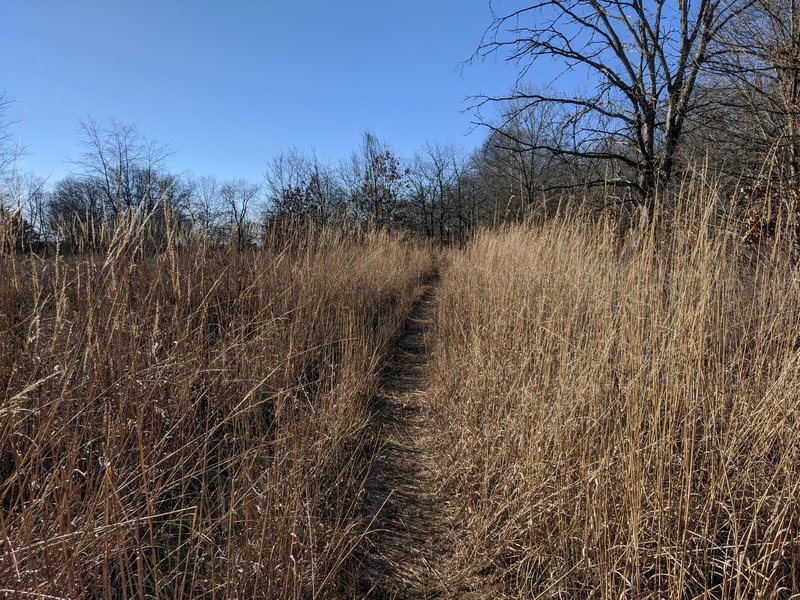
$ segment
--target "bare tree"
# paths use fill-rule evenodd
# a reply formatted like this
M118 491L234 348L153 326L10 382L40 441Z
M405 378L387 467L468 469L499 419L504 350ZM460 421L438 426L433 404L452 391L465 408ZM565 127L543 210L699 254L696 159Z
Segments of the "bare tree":
M259 186L242 179L237 179L224 182L220 185L219 196L226 209L230 229L229 240L240 250L244 250L255 242L256 236L255 228L250 219L252 211L260 190Z
M202 176L190 182L191 194L191 199L188 212L194 228L206 240L218 240L224 237L223 232L225 225L224 219L227 210L220 195L220 185L214 176Z
M567 154L559 155L543 148L560 148L566 146L554 106L546 104L527 106L520 99L498 103L498 120L493 123L489 134L473 160L482 180L482 185L493 200L493 218L501 220L520 217L534 209L547 213L553 190L560 191L582 187L587 178L603 179L606 175L599 160L587 165L580 165L577 157Z
M441 243L451 241L454 235L460 240L467 225L465 189L462 184L467 167L465 157L453 146L427 142L421 154L416 155L408 172L410 187L409 207L413 212L413 219L416 224L415 228L430 238L438 238Z
M264 178L267 203L266 212L273 217L280 218L287 217L324 224L343 204L343 191L331 168L321 163L316 156L306 156L296 149L291 149L273 157L267 166Z
M797 182L800 177L800 3L796 0L754 0L749 6L736 17L733 24L717 42L717 49L711 62L711 81L716 97L716 103L729 125L725 137L732 140L733 145L746 148L747 153L757 158L757 163L749 166L757 171L768 158L773 175L778 175L783 182ZM735 122L738 127L730 128L731 121Z
M38 252L44 249L44 231L45 199L46 195L44 190L45 180L30 173L20 173L15 171L14 175L7 182L0 200L0 236L3 240L0 244L0 253L6 252L11 249L18 252Z
M42 229L42 210L44 194L44 180L19 171L18 159L24 154L24 148L18 138L18 134L15 127L16 123L8 114L13 101L7 96L0 93L0 238L0 252L4 252L12 249L16 251L37 251L40 244Z
M30 224L32 229L40 236L44 236L46 232L46 212L47 196L45 188L46 180L32 173L19 173L13 179L11 187L11 195L15 200L15 204L20 207L25 218Z
M112 218L120 213L139 209L145 213L153 211L163 199L164 183L162 169L170 152L165 146L142 136L135 126L120 123L114 120L104 124L88 119L81 123L81 140L85 149L83 156L76 163L83 176L94 179L104 192L104 208Z
M103 223L104 192L98 181L88 178L68 177L59 181L48 195L46 211L46 228L52 238L76 248L84 244L90 246L94 244L97 234Z
M8 117L8 112L12 104L12 100L4 94L0 94L0 185L6 186L10 184L13 177L17 161L24 153L24 149L16 137L16 132L14 127L15 123L12 119Z
M348 189L349 201L361 217L370 220L378 227L391 227L401 214L408 183L407 177L408 173L402 166L399 159L389 145L380 141L372 132L364 132L360 153L354 153L348 170L343 170L343 179Z
M613 168L610 179L635 191L634 201L651 208L657 188L667 184L675 172L675 159L699 76L708 57L709 45L745 6L719 0L559 0L541 0L504 16L497 16L485 34L474 58L500 53L520 68L517 84L509 95L478 97L478 107L492 101L515 101L518 112L541 106L551 107L558 115L562 134L556 144L549 138L527 141L500 126L495 128L528 151L544 151L558 157L574 157L585 162L600 162ZM565 71L590 82L589 91L539 92L530 91L528 79L534 65L551 62L559 64ZM607 184L608 174L598 177L595 169L583 184Z

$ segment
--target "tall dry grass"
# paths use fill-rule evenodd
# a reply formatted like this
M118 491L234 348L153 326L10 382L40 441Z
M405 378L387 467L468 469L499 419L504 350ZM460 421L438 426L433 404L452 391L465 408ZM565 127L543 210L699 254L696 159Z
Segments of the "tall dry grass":
M453 597L635 598L788 598L800 592L800 275L782 259L780 243L757 254L739 243L733 225L717 215L715 193L697 184L683 192L670 228L658 224L630 233L621 250L610 228L573 219L480 233L465 253L453 255L439 291L433 382L429 397L438 414L437 481L448 502L455 546L446 571Z
M431 266L429 250L391 235L373 233L352 237L331 231L291 230L275 231L264 247L243 252L217 247L202 239L179 240L177 229L168 229L163 249L148 252L146 226L131 222L104 233L103 252L63 258L0 256L0 595L11 598L295 598L345 596L355 583L345 567L369 526L363 510L363 486L370 458L369 403L387 346L408 312L416 286Z

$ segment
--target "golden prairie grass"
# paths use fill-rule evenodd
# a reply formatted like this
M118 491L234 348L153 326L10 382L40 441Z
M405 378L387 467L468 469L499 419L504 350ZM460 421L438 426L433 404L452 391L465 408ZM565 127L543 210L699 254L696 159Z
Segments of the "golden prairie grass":
M0 595L23 598L343 598L356 596L376 516L365 499L370 463L382 449L370 414L387 351L433 265L432 252L422 244L380 232L355 235L290 227L271 231L262 249L223 248L173 227L166 216L154 251L147 228L133 222L97 232L96 252L61 258L0 257ZM435 592L449 597L498 598L788 598L800 591L800 282L782 241L756 249L742 243L735 226L719 213L714 191L692 182L678 197L673 218L631 231L622 246L610 226L573 217L479 232L466 251L450 251L435 296L430 388L421 400L432 417L421 437L435 490L421 490L442 505L443 556L431 557L430 539L407 539L407 553L437 567Z
M0 593L4 597L113 598L293 598L347 596L353 580L345 566L367 530L362 498L369 459L369 403L387 346L405 317L418 284L431 267L429 250L389 234L371 233L355 236L291 228L272 235L263 248L241 251L215 246L202 239L179 240L177 230L169 229L163 249L148 253L141 224L129 223L104 233L104 252L62 258L0 256Z
M716 216L714 193L691 185L681 196L674 223L653 225L630 233L622 249L608 227L572 219L479 233L466 252L452 255L439 290L433 382L427 398L437 412L436 479L449 508L455 546L445 571L456 597L634 598L787 598L800 592L800 276L780 258L780 243L756 256L736 238L732 224Z

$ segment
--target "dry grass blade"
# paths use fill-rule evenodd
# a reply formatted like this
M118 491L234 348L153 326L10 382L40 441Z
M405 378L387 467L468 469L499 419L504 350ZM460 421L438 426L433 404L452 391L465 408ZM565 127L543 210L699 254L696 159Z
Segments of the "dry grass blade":
M437 481L457 525L456 545L445 570L461 587L456 597L729 598L788 598L800 593L800 424L797 407L800 378L797 347L800 336L800 282L787 261L756 255L727 232L736 229L716 219L714 194L699 186L688 187L678 203L675 220L630 233L623 248L604 226L570 218L480 234L465 253L453 256L440 288L433 384L428 397L438 410Z
M287 228L266 239L262 248L243 251L169 234L167 247L156 251L146 245L147 218L99 234L108 248L101 253L43 259L0 255L0 469L0 587L13 596L88 598L278 598L347 596L352 577L341 567L370 526L361 509L369 453L368 406L388 344L404 320L420 280L431 268L431 250L390 234Z

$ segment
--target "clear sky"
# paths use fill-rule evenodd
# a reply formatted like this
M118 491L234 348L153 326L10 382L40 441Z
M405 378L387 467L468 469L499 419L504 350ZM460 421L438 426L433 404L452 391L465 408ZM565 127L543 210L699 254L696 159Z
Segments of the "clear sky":
M492 16L486 0L1 0L0 15L4 33L0 38L0 90L15 101L11 112L19 121L22 140L28 150L24 168L55 181L72 168L66 159L80 156L77 134L80 120L89 116L101 122L110 118L136 125L145 136L167 144L174 152L169 165L172 171L260 180L269 157L294 145L330 161L346 157L358 144L362 130L370 129L407 157L428 141L451 143L469 149L479 145L485 131L469 134L472 115L463 113L467 95L506 92L514 82L515 71L497 58L460 69L460 64L471 56Z

